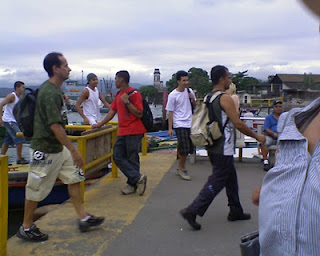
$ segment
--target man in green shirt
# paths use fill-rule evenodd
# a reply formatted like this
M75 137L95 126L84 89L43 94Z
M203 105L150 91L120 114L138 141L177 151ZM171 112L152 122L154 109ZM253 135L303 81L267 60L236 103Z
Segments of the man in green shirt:
M43 241L48 239L48 235L41 232L33 222L33 214L39 202L46 198L51 191L57 178L59 178L63 183L68 184L68 191L79 219L78 225L81 232L85 232L92 226L100 225L104 219L103 217L95 217L86 212L83 205L80 190L80 182L85 179L81 168L83 165L83 159L67 137L64 127L64 121L61 115L63 103L63 95L61 89L62 83L69 78L69 74L71 70L68 65L67 61L61 53L52 52L45 57L43 65L49 76L49 80L45 81L40 88L38 93L34 119L34 133L30 147L30 167L26 189L26 197L23 223L16 235L22 239L32 241Z

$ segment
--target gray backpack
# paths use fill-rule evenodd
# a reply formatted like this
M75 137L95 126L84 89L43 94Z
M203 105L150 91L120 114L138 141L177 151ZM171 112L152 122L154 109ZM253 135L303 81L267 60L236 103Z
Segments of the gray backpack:
M210 120L209 111L208 106L210 106L216 98L225 92L218 91L211 95L207 95L204 99L200 106L198 106L192 116L192 120L191 131L190 137L194 145L198 147L212 146L216 140L222 137L223 131L225 127L224 125L222 132L218 122Z

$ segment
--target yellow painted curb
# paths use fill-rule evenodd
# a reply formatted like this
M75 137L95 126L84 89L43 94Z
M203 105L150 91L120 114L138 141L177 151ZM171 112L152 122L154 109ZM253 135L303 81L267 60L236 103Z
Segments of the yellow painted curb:
M85 233L80 233L78 230L75 212L73 208L72 203L68 202L55 208L36 223L40 230L49 234L49 241L38 243L32 243L21 240L15 237L10 238L8 242L8 255L14 256L19 255L93 255L97 256L101 254L117 236L121 233L123 228L131 223L142 208L154 189L156 188L166 172L170 169L176 158L175 154L161 154L153 153L146 156L140 157L141 169L141 173L148 175L147 189L144 195L140 196L136 194L125 196L121 194L120 190L122 186L126 185L126 179L119 170L119 178L114 179L109 175L101 179L90 187L85 193L85 206L88 212L98 216L105 216L105 221L102 226Z

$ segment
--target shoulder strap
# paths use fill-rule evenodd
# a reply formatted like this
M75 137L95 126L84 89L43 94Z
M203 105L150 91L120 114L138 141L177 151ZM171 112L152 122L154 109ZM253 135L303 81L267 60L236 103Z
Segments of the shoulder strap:
M210 106L212 107L212 103L220 96L223 94L225 94L225 92L220 91L216 91L210 98L208 102L207 97L208 99L209 95L206 96L204 101L207 105L208 109ZM210 110L212 111L209 111L209 116L210 120L215 121L217 121L219 124L220 129L223 134L225 129L225 128L229 120L228 116L226 120L226 121L222 127L222 123L219 122L219 120L216 120L213 109Z
M135 91L137 90L135 89L133 89L127 93L129 96Z
M129 96L135 91L137 90L135 89L132 90L127 93ZM115 96L119 96L117 95L122 91L119 90L117 91Z
M189 98L190 103L191 107L192 115L194 112L194 106L193 106L191 98ZM192 92L191 91L188 87L187 90L188 94Z
M221 91L218 91L214 93L211 97L209 101L210 104L220 95L225 93Z

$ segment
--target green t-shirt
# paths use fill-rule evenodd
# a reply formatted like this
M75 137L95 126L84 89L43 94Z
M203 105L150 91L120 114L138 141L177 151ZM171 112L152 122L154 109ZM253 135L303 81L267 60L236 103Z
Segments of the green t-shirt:
M61 90L48 80L41 85L37 97L37 99L34 120L34 132L30 148L41 151L45 153L58 153L62 151L63 145L59 142L50 128L50 125L57 123L61 124L63 127L65 124L63 118L61 114L63 103L63 95Z

